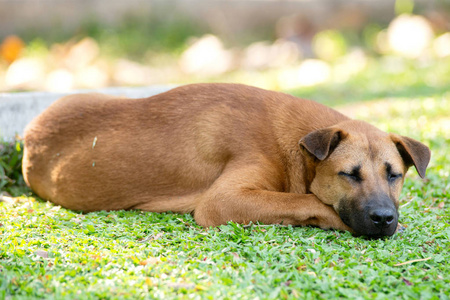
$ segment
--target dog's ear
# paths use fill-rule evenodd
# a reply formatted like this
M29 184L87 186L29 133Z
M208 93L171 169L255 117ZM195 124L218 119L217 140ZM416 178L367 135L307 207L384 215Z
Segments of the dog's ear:
M347 136L347 133L340 129L336 128L324 128L311 132L302 138L299 142L299 146L307 151L315 157L320 160L324 160L334 150L341 140Z
M405 164L408 168L413 165L414 165L420 177L423 178L425 177L426 169L430 160L431 153L429 148L423 144L411 138L391 133L390 135L398 150Z

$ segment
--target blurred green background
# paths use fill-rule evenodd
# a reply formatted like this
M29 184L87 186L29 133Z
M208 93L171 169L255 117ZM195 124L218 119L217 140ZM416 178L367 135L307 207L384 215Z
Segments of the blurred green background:
M424 94L430 89L448 89L450 84L450 3L445 1L398 0L394 1L278 1L190 1L186 0L170 1L107 1L103 0L87 1L17 1L7 0L0 3L0 91L24 91L33 90L56 91L114 86L141 86L215 81L244 83L270 89L289 91L316 98L332 98L359 99L387 93L399 93L410 88ZM343 91L338 88L345 84Z

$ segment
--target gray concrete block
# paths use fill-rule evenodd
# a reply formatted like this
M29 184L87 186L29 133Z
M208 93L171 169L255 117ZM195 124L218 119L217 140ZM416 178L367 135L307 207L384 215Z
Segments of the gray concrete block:
M120 96L124 96L130 98L142 98L151 96L169 90L175 86L152 86L150 87L126 88L127 87L108 88L93 90L80 90L67 93L36 92L14 93L0 93L0 139L11 140L17 134L21 136L27 124L35 117L43 111L52 103L63 96L70 94L81 93L89 93L94 92Z

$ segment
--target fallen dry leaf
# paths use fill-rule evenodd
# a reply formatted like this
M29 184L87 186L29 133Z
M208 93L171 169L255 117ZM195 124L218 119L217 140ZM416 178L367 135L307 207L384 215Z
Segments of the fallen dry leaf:
M311 271L309 272L307 272L307 274L313 276L313 277L317 277L316 273Z
M181 288L188 289L193 289L197 286L195 284L191 283L175 283L171 282L167 284L167 286L176 289L183 289Z
M397 224L396 233L403 233L407 227L407 225L404 225L400 223Z
M37 250L34 254L40 257L44 258L48 258L48 252L46 251L41 250Z
M16 277L13 277L10 282L12 283L10 284L17 285L18 285Z
M151 257L139 262L140 265L157 264L156 263L160 262L160 258L156 257Z
M177 220L184 224L186 227L192 227L192 225L190 223L186 222L180 218L177 218Z
M284 282L285 287L286 286L290 286L292 282L292 280L287 280L289 281Z
M402 278L403 282L408 286L411 286L412 284L410 281L404 278Z
M146 238L139 240L137 241L141 243L142 243L153 240L161 238L164 234L165 233L161 232L155 235L156 236L151 235Z

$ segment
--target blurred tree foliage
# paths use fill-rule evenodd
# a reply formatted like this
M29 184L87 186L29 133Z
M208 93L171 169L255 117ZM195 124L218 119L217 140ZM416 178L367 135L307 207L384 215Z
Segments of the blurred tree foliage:
M97 41L101 47L102 53L114 57L124 57L140 61L144 58L147 50L150 49L156 52L167 52L178 54L182 52L187 47L189 38L193 36L198 36L206 32L206 29L194 21L184 16L178 15L166 15L162 16L154 14L146 17L138 16L130 14L115 25L106 26L94 18L88 18L83 22L79 26L75 32L67 32L62 29L55 28L55 30L36 32L31 27L28 31L21 34L24 41L40 54L48 49L50 45L58 43L64 43L71 39L78 40L84 37L91 37Z

